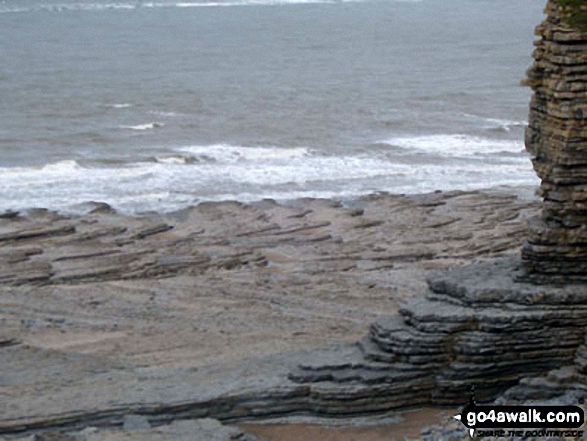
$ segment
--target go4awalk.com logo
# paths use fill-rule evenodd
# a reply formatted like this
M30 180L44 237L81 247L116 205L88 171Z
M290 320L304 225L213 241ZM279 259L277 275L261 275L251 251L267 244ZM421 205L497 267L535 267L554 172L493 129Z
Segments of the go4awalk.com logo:
M473 402L464 408L460 414L454 417L469 429L469 435L507 437L519 436L532 437L550 437L554 436L567 437L583 437L583 430L578 430L583 426L585 419L584 410L577 406L478 406Z

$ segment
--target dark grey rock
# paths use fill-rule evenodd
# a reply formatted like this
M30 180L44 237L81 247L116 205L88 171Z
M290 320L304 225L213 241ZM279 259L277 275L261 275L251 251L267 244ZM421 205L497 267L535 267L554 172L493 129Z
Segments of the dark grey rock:
M124 416L123 421L123 430L134 430L147 429L151 427L151 425L147 417L142 415L129 414Z

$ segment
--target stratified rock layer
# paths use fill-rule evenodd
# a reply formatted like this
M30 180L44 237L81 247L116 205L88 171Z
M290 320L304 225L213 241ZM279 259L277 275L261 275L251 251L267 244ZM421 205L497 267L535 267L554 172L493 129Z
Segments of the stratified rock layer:
M516 281L524 274L517 250L526 231L526 218L537 212L537 204L502 195L455 192L408 197L385 195L366 197L347 206L324 200L304 200L287 207L268 200L251 205L233 203L203 204L172 215L152 215L128 218L104 209L79 217L40 211L0 219L0 302L2 306L0 344L0 385L5 400L0 400L0 434L123 425L128 414L143 416L153 427L182 419L214 418L227 421L301 414L346 418L426 404L460 404L468 401L470 385L476 385L478 398L492 397L524 377L571 364L587 323L587 292L582 285L550 287ZM307 352L296 351L351 335L353 339L363 335L364 325L405 300L396 315L378 318L363 341ZM420 280L426 268L440 269L498 256L503 258L430 276L427 285ZM261 343L280 341L279 348ZM39 276L33 268L45 268Z
M544 373L550 369L572 363L577 349L582 342L587 321L587 290L580 285L554 287L515 282L523 271L518 260L510 258L451 270L429 278L429 293L409 299L400 309L399 314L380 318L372 325L369 337L358 343L361 355L353 359L343 357L333 362L318 361L301 365L289 377L294 381L304 383L340 386L339 394L322 394L323 406L329 413L338 408L356 412L360 409L380 410L423 404L446 405L463 404L469 400L471 387L475 385L477 398L487 400L529 375Z
M572 405L584 407L587 394L587 344L583 344L577 351L574 363L553 370L542 376L522 378L517 385L509 389L493 402L497 405L547 405L551 406ZM422 429L419 439L421 441L467 441L471 439L465 427L454 419L440 425L436 425ZM538 436L524 437L525 441L537 441L546 439L550 441L584 440L584 436L551 436L557 431L546 427L544 431L549 433L542 436L541 430L531 430L538 432ZM484 437L483 439L490 441L498 441L504 438ZM587 427L587 422L579 430L585 431Z
M298 415L346 418L423 405L457 405L469 402L471 386L475 386L477 400L492 399L527 376L536 376L577 363L570 374L586 372L585 328L587 324L587 290L580 284L554 287L514 282L523 271L519 258L509 257L442 272L429 277L427 292L407 300L395 315L381 317L371 327L368 337L357 343L332 346L324 349L273 355L263 359L254 359L227 366L218 365L198 368L156 366L121 369L121 365L78 354L65 355L57 351L45 352L7 340L2 350L4 370L2 380L7 396L13 397L0 420L0 434L28 433L66 428L72 432L87 427L109 427L144 421L153 426L166 425L177 420L214 418L225 422ZM522 398L544 397L544 393L529 386L543 383L521 383L527 387L516 395ZM50 394L39 395L36 385L39 377L53 381ZM63 385L57 373L67 376Z
M534 91L530 109L529 125L526 134L526 147L532 157L535 170L542 181L540 194L545 199L541 217L530 223L530 234L522 254L531 280L542 283L563 282L573 279L587 279L587 34L569 25L563 9L554 1L550 0L546 6L547 18L535 31L541 38L536 44L533 67L529 70L527 82Z
M370 381L299 383L287 379L301 365L337 365L343 362L375 366L354 342L365 334L366 325L382 314L397 311L398 302L426 290L425 275L430 270L462 265L472 260L516 255L526 234L527 218L538 213L538 203L499 193L453 192L413 196L373 195L342 204L330 200L304 199L284 205L268 200L246 205L233 202L203 204L175 213L124 217L103 206L83 216L67 216L40 209L0 218L0 435L61 430L72 432L88 427L123 426L128 415L144 416L154 428L179 419L215 418L225 421L295 414L313 414L346 417L426 402L427 395L412 395L408 388L410 371L399 372L397 384L387 382L375 371ZM349 343L306 353L297 352L343 340ZM378 363L388 377L400 364ZM428 388L414 375L413 388Z
M10 439L14 441L171 441L260 441L255 437L245 433L234 427L224 426L216 420L210 419L179 420L157 427L151 427L145 417L140 417L136 419L144 419L143 423L134 427L127 426L102 429L90 426L80 431L73 431L51 430L30 435L20 436ZM4 441L6 439L0 436L0 440Z

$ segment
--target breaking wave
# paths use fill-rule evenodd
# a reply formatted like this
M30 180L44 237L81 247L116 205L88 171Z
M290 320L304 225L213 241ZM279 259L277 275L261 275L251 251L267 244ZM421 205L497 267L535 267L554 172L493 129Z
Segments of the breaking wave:
M230 199L245 201L257 200L267 197L284 200L302 197L349 197L381 191L400 193L417 193L438 190L485 188L503 185L535 185L537 180L528 160L522 162L509 158L494 163L482 159L440 163L432 158L422 161L409 163L398 161L378 151L344 155L328 155L306 148L246 147L221 144L205 146L190 146L134 162L113 159L77 162L73 160L62 161L40 167L22 167L0 168L0 210L45 207L65 211L77 211L87 201L107 202L121 211L133 213L151 210L163 212L179 209L199 202ZM430 145L430 139L417 142L420 148Z
M522 141L518 140L505 140L484 138L473 136L457 134L450 135L443 134L439 135L404 137L397 137L381 141L380 144L386 144L394 147L398 147L412 153L430 154L448 157L467 157L483 155L506 153L510 155L515 154L523 157L524 149L524 145Z
M136 130L141 131L154 129L163 127L165 125L162 123L156 122L152 122L150 123L142 124L131 126L124 125L120 126L121 129L125 129Z

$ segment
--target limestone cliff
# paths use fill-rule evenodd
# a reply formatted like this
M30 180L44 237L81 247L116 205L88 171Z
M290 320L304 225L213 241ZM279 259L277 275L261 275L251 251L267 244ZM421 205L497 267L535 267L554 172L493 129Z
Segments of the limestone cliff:
M535 91L530 106L529 126L526 135L526 147L532 156L534 167L542 182L539 194L545 199L541 217L531 222L529 238L522 252L526 268L531 279L537 282L565 282L570 280L587 278L587 33L584 29L585 2L573 0L549 0L546 7L547 18L535 31L540 38L534 53L534 63L528 73L527 83Z

